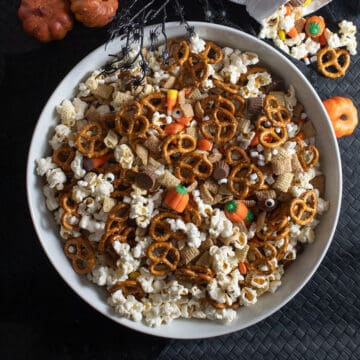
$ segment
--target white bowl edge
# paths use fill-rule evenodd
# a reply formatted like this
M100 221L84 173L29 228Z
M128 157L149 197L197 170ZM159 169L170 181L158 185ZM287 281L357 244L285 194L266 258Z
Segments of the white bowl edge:
M148 334L167 338L190 339L204 338L222 335L246 328L264 319L274 313L292 299L310 279L320 264L329 247L335 231L341 207L342 179L340 156L336 138L325 110L318 95L304 76L288 59L265 43L243 32L220 25L197 22L190 22L201 37L232 47L255 52L267 63L272 63L271 69L284 77L286 82L294 85L295 89L305 91L297 93L299 100L304 104L318 132L317 143L321 155L327 152L326 160L321 158L322 169L327 176L327 198L330 202L330 209L323 217L317 229L319 235L314 243L306 246L304 253L287 269L283 279L283 283L276 293L263 296L255 306L242 308L238 311L238 318L228 326L214 322L198 320L175 320L171 324L157 328L150 328L141 323L137 323L117 316L106 302L105 294L97 290L98 287L75 274L70 264L62 252L61 241L50 213L46 208L41 190L41 179L35 174L35 160L44 157L48 148L45 142L41 144L37 140L47 137L50 126L56 126L54 109L63 99L72 97L76 86L89 72L98 68L107 60L107 54L120 51L120 42L116 39L108 45L107 52L102 45L89 54L72 69L58 86L50 97L41 114L35 128L28 156L27 171L27 192L29 207L35 229L41 244L50 261L63 279L81 298L101 313L113 320L132 329ZM166 27L169 38L182 36L186 34L185 28L177 23L167 23ZM274 66L278 61L282 62L280 72ZM147 27L145 34L149 34L151 27ZM51 117L51 121L46 120Z

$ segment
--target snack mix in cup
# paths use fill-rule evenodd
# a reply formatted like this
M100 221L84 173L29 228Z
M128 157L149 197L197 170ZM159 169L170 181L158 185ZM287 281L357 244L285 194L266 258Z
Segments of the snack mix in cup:
M316 240L315 228L329 205L323 198L325 179L321 172L319 153L315 144L315 130L305 111L306 105L298 102L293 86L286 87L281 79L259 64L257 54L221 46L193 35L189 40L175 39L168 42L168 63L162 63L163 45L153 52L143 51L151 70L142 83L135 86L131 79L139 73L139 61L128 71L118 69L110 75L100 68L79 85L74 99L64 99L56 108L59 121L50 140L51 154L37 161L37 173L44 178L43 190L48 209L53 212L64 250L75 272L108 291L108 303L118 315L153 326L160 326L178 318L192 318L218 320L227 323L235 319L242 306L252 306L264 293L274 293L280 285L285 269L294 260L305 244Z
M326 77L333 78L337 78L345 75L350 65L350 55L357 55L356 27L352 21L342 20L338 25L339 29L337 33L330 30L326 24L326 20L321 16L306 16L306 1L302 0L291 0L262 22L262 26L259 35L260 39L271 39L276 47L296 59L303 61L307 66L312 63L316 63L320 73Z

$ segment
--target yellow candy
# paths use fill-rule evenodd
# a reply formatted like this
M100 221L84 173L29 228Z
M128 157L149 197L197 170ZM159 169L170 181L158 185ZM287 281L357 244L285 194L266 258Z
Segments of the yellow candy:
M130 280L135 280L140 276L140 272L136 271L132 272L128 275L128 277Z
M312 2L312 0L306 0L303 5L303 7L309 6Z
M284 30L280 29L278 32L278 36L283 42L286 38L286 32Z
M172 111L176 104L178 95L178 90L174 89L171 89L167 90L167 109L168 115L170 115Z

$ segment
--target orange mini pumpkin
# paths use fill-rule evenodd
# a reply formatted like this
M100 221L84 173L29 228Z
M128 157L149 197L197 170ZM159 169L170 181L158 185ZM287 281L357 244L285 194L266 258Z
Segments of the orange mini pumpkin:
M180 185L173 188L168 191L165 197L164 202L168 207L177 212L182 213L185 209L188 204L189 200L189 195L185 186L181 185Z
M64 38L68 31L72 29L73 25L73 21L70 10L69 4L67 0L22 0L21 4L18 11L18 16L22 21L23 29L28 33L42 42L49 42L53 40L59 40Z
M358 112L352 100L348 98L337 96L324 100L323 103L326 109L331 121L337 138L338 138L352 134L358 124Z
M308 36L315 38L319 37L324 33L326 26L323 17L319 16L312 16L306 20L305 27L305 31Z
M115 15L118 8L118 0L71 0L71 10L75 15L76 19L81 22L88 27L101 27L107 24L112 20Z
M253 214L242 201L238 200L231 200L231 201L226 202L224 212L227 218L233 222L252 221L254 217Z

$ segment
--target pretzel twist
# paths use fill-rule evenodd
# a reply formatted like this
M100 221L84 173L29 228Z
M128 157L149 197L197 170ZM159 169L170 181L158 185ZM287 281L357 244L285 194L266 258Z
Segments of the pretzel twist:
M181 134L176 134L168 136L165 140L162 147L163 151L163 156L167 164L170 164L172 161L172 156L175 156L194 151L196 147L196 141L191 135L185 134L179 133Z
M103 156L107 154L109 150L104 143L104 139L106 135L106 131L99 122L93 121L83 127L80 131L77 138L76 143L77 148L80 152L88 157L88 158L99 157Z
M206 139L211 140L218 144L226 143L232 140L236 133L238 125L238 123L236 119L232 113L222 108L216 108L210 115L210 120L201 122L200 129L203 135Z
M350 56L348 51L344 49L336 49L325 47L318 51L317 56L317 62L319 71L325 76L331 78L337 78L345 75L350 65Z
M180 260L180 253L178 249L173 246L171 242L155 242L148 247L147 251L147 255L151 262L149 269L152 274L156 276L162 276L172 271L175 271Z
M119 290L121 290L124 296L127 297L131 295L133 295L136 299L140 300L141 299L145 296L145 293L140 283L134 280L127 280L123 281L120 281L116 282L113 286L108 289L109 293L112 294Z
M317 205L318 201L316 193L312 190L309 190L301 194L299 198L296 198L291 201L290 208L290 215L292 219L295 223L303 226L309 224L314 218L317 212Z
M73 269L76 273L81 275L88 274L93 268L95 264L95 254L93 249L89 241L82 237L73 238L69 239L65 242L64 248L64 252L67 257L71 260Z
M264 175L261 170L254 165L245 163L240 163L233 168L228 178L228 185L230 190L236 198L244 199L252 194L256 191L261 189L264 185ZM256 180L251 180L250 175L253 174L257 174Z
M186 184L190 184L199 179L205 179L209 177L212 173L213 169L213 165L208 159L206 153L201 153L193 152L182 155L178 162L175 168L175 173L176 177Z

